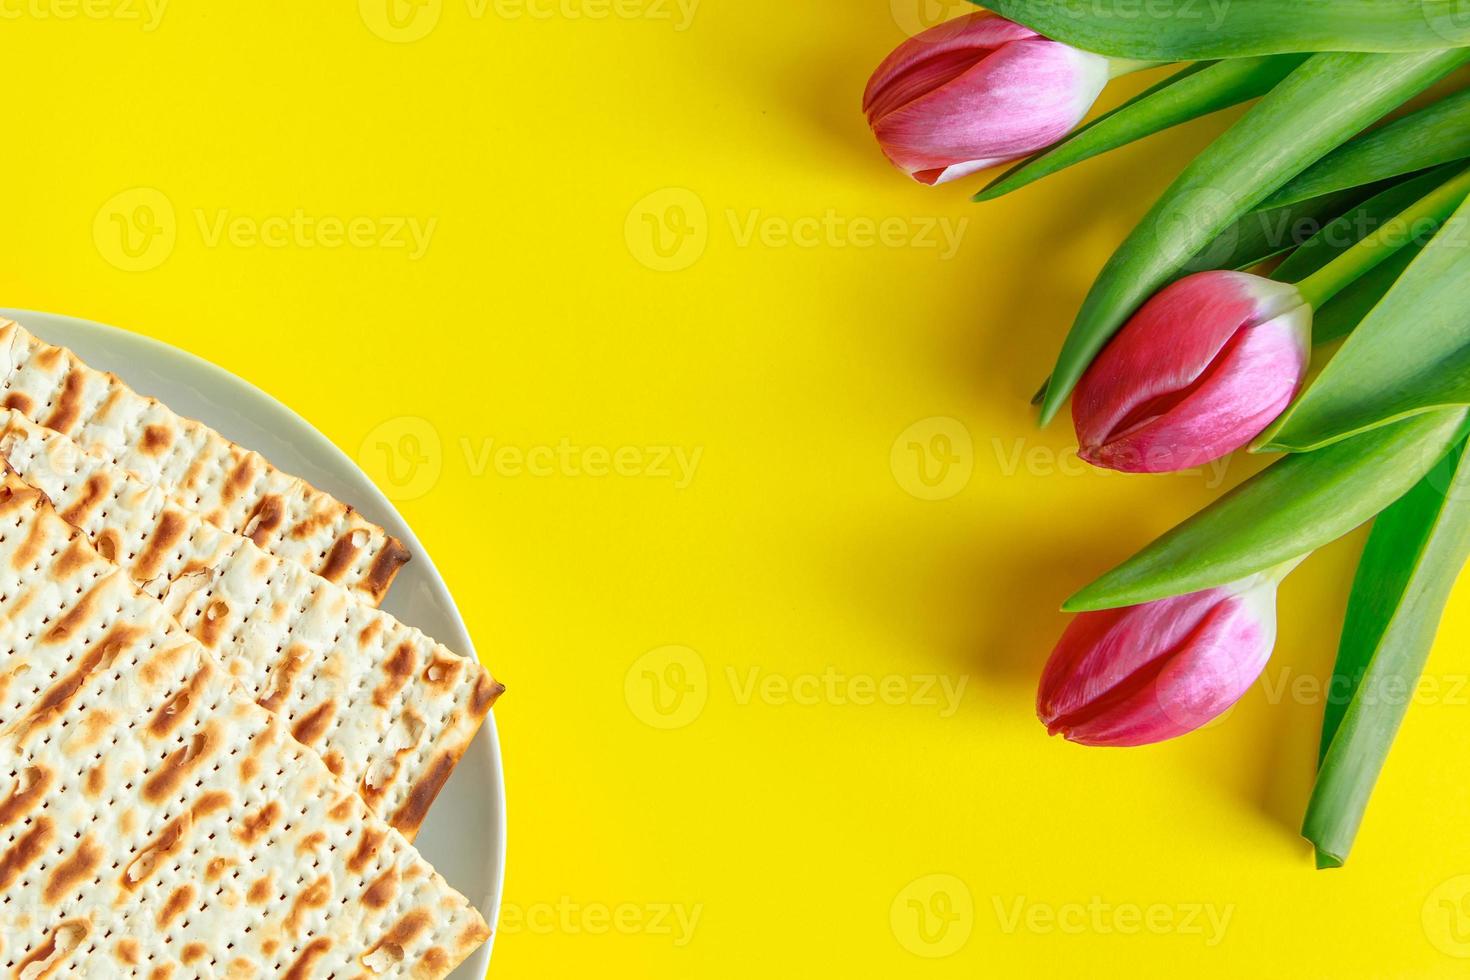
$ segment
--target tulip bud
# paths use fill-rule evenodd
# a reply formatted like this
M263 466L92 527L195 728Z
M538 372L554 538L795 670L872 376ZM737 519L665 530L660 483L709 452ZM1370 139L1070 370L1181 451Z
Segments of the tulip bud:
M980 12L940 24L904 42L876 69L865 90L863 109L884 153L899 168L924 184L943 183L1028 154L1051 145L1078 126L1110 78L1110 60L1045 38L1004 18Z
M1151 298L1117 334L1087 370L1073 394L1072 410L1081 458L1097 466L1131 472L1168 472L1200 466L1246 445L1282 413L1301 387L1310 360L1312 309L1295 286L1240 272L1213 271L1196 274L1171 284Z
M1037 702L1038 715L1050 733L1080 744L1102 746L1136 746L1170 739L1202 727L1234 705L1257 679L1270 657L1276 634L1276 585L1295 562L1230 585L1128 607L1078 614L1063 634L1042 673Z

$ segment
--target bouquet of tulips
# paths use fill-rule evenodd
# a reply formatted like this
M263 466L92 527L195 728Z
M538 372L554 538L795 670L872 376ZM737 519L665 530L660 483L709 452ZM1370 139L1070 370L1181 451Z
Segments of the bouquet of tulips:
M1459 69L1470 61L1470 0L976 0L984 8L910 38L876 69L864 96L864 111L883 151L896 166L924 184L956 180L1003 163L1014 164L976 195L987 201L1111 149L1232 105L1255 104L1181 172L1106 265L1085 300L1038 401L1043 425L1069 402L1082 458L1101 468L1152 473L1195 467L1244 447L1281 456L1271 465L1065 601L1075 614L1039 679L1038 713L1050 732L1084 745L1137 746L1184 735L1226 712L1259 677L1274 647L1276 585L1313 551L1371 520L1373 524L1352 588L1323 723L1317 774L1303 829L1323 868L1343 864L1430 649L1449 593L1470 551L1470 105ZM1179 70L1111 112L1078 127L1111 77L1169 63Z

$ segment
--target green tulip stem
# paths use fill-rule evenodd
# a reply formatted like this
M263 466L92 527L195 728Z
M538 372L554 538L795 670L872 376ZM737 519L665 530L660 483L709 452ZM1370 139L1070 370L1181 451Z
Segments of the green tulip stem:
M1466 169L1425 196L1365 237L1332 261L1296 284L1308 305L1317 311L1341 291L1422 235L1425 225L1439 226L1470 194L1470 169Z

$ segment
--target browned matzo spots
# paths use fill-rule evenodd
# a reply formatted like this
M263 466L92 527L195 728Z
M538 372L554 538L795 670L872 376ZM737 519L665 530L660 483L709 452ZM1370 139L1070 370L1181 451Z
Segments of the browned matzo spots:
M358 846L347 862L348 871L354 875L362 875L374 861L379 849L386 837L386 832L375 829L368 829L362 833Z
M274 495L265 495L256 504L241 531L259 547L265 548L275 531L280 528L284 521L284 507L280 498Z
M95 549L106 560L115 562L121 549L121 544L118 534L110 528L99 533L95 542Z
M149 803L157 805L175 797L183 784L210 756L217 739L217 730L211 726L199 732L186 744L167 756L159 768L149 775L142 785L142 798Z
M47 534L47 530L44 526L44 522L36 521L29 524L20 546L12 557L10 564L12 569L19 572L23 572L31 566L40 554L42 544Z
M90 799L97 799L101 797L106 787L107 781L106 762L99 762L87 771L84 781L84 793Z
M29 828L0 856L0 889L9 888L25 871L48 851L54 838L54 828L51 820L43 815L36 818Z
M234 831L235 837L248 846L262 838L281 817L281 805L275 801L271 801L253 814L246 817Z
M151 457L160 457L172 446L174 436L172 430L167 426L155 423L147 425L143 431L140 446L143 453Z
M201 942L192 942L184 945L181 955L181 959L185 965L193 966L202 961L208 956L208 948Z
M360 589L372 597L375 605L387 592L398 572L411 559L411 553L395 538L389 537L375 557L365 580L359 585Z
M93 474L86 479L82 494L74 499L73 503L65 510L60 513L61 518L68 523L77 526L84 524L97 506L108 497L111 488L107 479L102 474Z
M319 938L314 940L304 949L281 980L305 980L313 975L313 970L316 963L328 954L331 948L331 942L325 938Z
M53 713L63 711L92 674L98 671L109 669L116 658L134 637L133 628L119 625L90 646L77 663L73 671L57 680L26 714L17 727L26 734L45 725L46 721Z
M194 701L210 678L207 672L200 670L185 685L159 707L148 724L147 731L151 736L161 739L170 736L189 717Z
M313 882L298 896L286 918L285 927L287 934L297 938L301 933L303 922L311 910L326 907L331 900L333 893L333 881L329 875L324 875Z
M26 816L42 801L55 779L50 771L40 766L30 766L21 770L16 778L16 788L0 804L0 829L4 829Z
M62 923L52 930L45 941L22 960L15 964L12 976L26 980L44 980L56 976L70 953L83 943L92 933L91 923L84 919L73 919Z
M367 647L381 631L383 627L383 620L381 616L375 616L359 633L359 645L363 647Z
M362 902L369 908L376 912L388 907L396 898L398 893L399 879L397 869L390 868L371 883L364 892Z
M194 820L192 812L187 812L173 820L162 829L153 841L135 854L133 859L123 870L119 883L127 893L136 890L164 862L183 847L193 826Z
M411 788L404 803L393 816L389 823L411 840L426 817L430 807L446 783L455 766L456 759L446 753L440 753L429 768Z
M408 912L385 934L380 942L372 948L375 950L388 945L408 947L432 927L432 919L427 911L419 909Z
M239 459L227 478L222 491L223 499L228 503L241 497L254 481L256 472L255 464L250 456L242 455Z
M422 673L422 681L430 691L440 694L450 691L457 685L465 665L465 660L457 657L442 657L435 655Z
M95 559L81 535L77 535L69 543L66 549L57 558L53 564L53 571L60 580L69 579L75 574L91 567L95 564Z
M29 417L33 413L34 405L32 399L20 392L10 392L5 398L3 404L4 408L17 411Z
M298 720L292 729L292 736L303 745L312 746L324 736L337 710L336 702L326 701Z
M80 373L73 371L67 375L60 393L55 401L51 412L41 424L63 434L69 435L79 416L84 380Z
M381 683L375 688L372 695L373 703L380 708L386 708L391 705L399 692L404 688L415 671L417 655L412 645L404 641L398 645L385 661L382 668L385 676Z
M319 508L304 518L298 521L287 533L292 540L305 540L317 534L320 530L341 519L346 511L345 505L332 508Z
M165 509L137 559L131 573L135 581L147 581L159 575L163 565L184 535L187 526L185 518L172 509Z
M274 898L275 891L273 884L273 872L268 871L265 875L253 882L247 893L247 903L256 906L264 906Z
M291 695L295 678L305 665L308 652L307 648L300 644L290 644L283 653L280 662L271 670L269 684L266 695L255 702L269 711L276 712L282 707Z
M100 592L115 587L111 575L99 579L41 635L41 641L47 643L60 643L69 640L74 633L83 628L94 618L93 609Z
M78 842L77 848L51 871L43 893L43 901L49 905L53 905L70 895L77 885L91 878L102 862L103 852L92 835L87 835Z
M230 606L225 601L217 599L209 602L193 631L193 634L205 648L216 649L225 634L230 617Z
M138 940L131 938L123 938L116 943L117 957L124 965L136 966L141 963L141 948Z
M166 929L190 907L197 893L194 885L186 883L174 890L158 913L156 920L157 927L161 930Z
M315 573L331 582L340 582L352 565L353 560L360 549L351 541L357 532L349 531L337 539L331 547L325 560Z

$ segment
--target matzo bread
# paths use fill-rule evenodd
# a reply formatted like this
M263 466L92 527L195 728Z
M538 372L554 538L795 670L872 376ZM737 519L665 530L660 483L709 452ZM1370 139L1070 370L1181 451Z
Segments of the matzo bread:
M234 444L200 422L180 417L158 401L134 392L114 375L89 368L69 350L44 343L15 322L0 318L0 404L55 430L178 497L212 523L231 532L247 534L259 546L357 592L377 606L409 554L400 542L327 494L275 468L259 454Z
M51 509L44 496L7 473L0 484L0 944L7 977L29 980L56 977L243 978L442 978L490 935L479 914L313 753L291 738L282 718L253 704L207 651Z
M28 484L42 491L65 520L81 529L104 556L116 561L145 592L162 598L169 612L222 660L256 703L281 714L295 738L319 752L333 772L358 789L371 808L411 840L503 688L474 660L460 656L319 576L260 550L250 540L207 523L169 498L163 491L77 447L66 438L13 412L0 413L0 459Z

